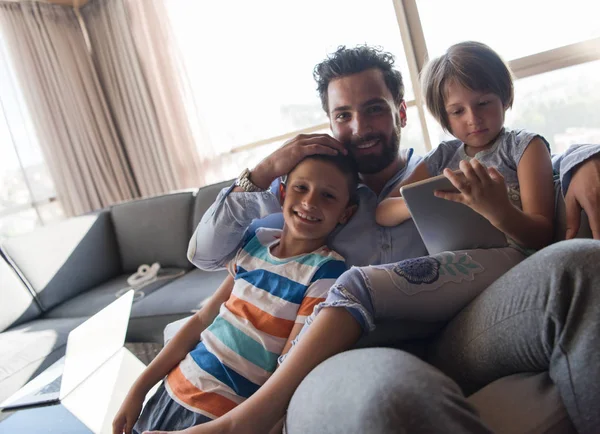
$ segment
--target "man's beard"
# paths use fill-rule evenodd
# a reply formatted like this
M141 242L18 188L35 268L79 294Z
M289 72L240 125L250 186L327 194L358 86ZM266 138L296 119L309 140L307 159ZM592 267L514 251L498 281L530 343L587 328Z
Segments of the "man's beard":
M380 134L368 134L360 138L356 137L351 139L350 143L346 144L346 149L348 149L351 156L355 161L357 165L359 173L366 174L374 174L384 169L398 158L401 133L399 126L388 141L386 137ZM358 146L371 140L379 140L382 145L380 154L376 155L366 155L356 156L354 153Z

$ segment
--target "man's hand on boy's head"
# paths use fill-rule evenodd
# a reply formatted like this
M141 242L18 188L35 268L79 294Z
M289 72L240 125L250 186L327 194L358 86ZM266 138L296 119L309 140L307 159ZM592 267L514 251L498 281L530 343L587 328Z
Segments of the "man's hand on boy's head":
M271 154L259 163L251 172L251 181L257 186L266 190L275 179L290 172L299 162L307 156L317 154L333 155L344 154L348 154L342 143L327 134L301 134L287 141L283 146Z
M586 212L594 239L600 240L600 156L597 156L582 163L576 170L572 177L567 193L565 197L567 226L566 239L574 238L579 230L582 208Z

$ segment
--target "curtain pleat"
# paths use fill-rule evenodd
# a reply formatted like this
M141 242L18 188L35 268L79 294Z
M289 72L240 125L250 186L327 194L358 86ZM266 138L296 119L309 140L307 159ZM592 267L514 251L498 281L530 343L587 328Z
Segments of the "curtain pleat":
M139 192L115 128L76 16L72 9L53 5L30 3L5 3L0 3L0 23L3 36L11 54L12 63L33 121L44 156L55 183L58 197L67 216L80 214L139 196Z
M93 49L93 58L117 127L122 137L123 144L130 158L131 166L142 195L153 195L169 190L198 186L202 184L201 165L191 134L184 135L190 129L186 117L178 117L169 113L180 114L182 102L178 97L166 98L157 89L156 82L174 83L170 86L162 84L169 92L175 93L177 77L157 76L155 71L148 68L143 56L157 56L156 52L165 49L167 42L152 48L151 52L141 50L133 36L132 27L140 27L135 24L148 19L148 14L136 14L141 9L145 10L154 6L152 1L139 3L139 8L132 12L122 0L94 0L81 9ZM175 137L172 132L175 128L183 133ZM169 62L168 55L165 60Z
M214 153L210 148L207 136L199 136L197 125L191 125L186 110L185 80L177 66L177 54L162 0L92 0L79 10L81 22L73 8L30 2L17 3L0 1L0 24L48 166L55 183L58 197L67 215L76 215L141 196L152 196L174 190L205 185L206 166L211 164ZM208 150L199 156L200 140ZM90 53L85 37L89 37Z

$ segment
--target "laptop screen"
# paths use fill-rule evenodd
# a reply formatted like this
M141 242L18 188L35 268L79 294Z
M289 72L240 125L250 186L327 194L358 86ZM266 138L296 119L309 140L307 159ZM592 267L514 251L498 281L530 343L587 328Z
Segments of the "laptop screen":
M133 299L133 290L128 292L77 327L68 335L64 369L60 392L61 400L95 371L122 347L124 343Z

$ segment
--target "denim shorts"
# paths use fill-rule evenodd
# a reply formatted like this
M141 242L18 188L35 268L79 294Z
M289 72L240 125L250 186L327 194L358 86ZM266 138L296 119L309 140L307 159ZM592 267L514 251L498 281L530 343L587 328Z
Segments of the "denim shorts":
M166 390L163 382L153 396L149 399L136 423L133 428L133 433L137 434L141 434L145 431L158 430L162 430L171 431L180 430L211 421L207 416L189 410L183 407L173 400Z

